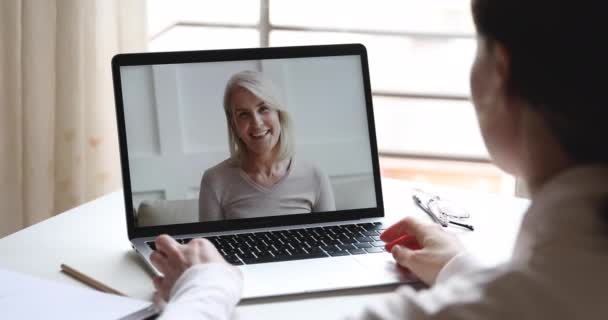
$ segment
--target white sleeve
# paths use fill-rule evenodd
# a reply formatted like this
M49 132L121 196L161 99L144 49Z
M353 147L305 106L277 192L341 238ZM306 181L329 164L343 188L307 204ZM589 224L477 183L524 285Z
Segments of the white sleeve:
M476 259L474 255L470 253L465 251L458 254L449 261L440 271L435 282L436 283L440 283L444 282L453 276L456 275L483 269L484 267L479 260Z
M236 305L240 299L241 295L243 279L240 270L234 267L221 263L212 263L193 266L184 272L176 282L171 292L169 301L166 305L162 314L158 319L163 320L179 319L182 320L195 319L199 320L214 319L230 319Z
M560 289L554 290L547 290L547 279L539 280L541 276L524 271L511 269L507 264L500 267L462 273L445 278L430 288L417 291L408 286L402 286L387 298L374 304L368 306L359 314L348 319L382 319L453 320L506 320L517 319L521 320L554 319L575 319L579 318L573 310L573 302L577 299L565 299Z

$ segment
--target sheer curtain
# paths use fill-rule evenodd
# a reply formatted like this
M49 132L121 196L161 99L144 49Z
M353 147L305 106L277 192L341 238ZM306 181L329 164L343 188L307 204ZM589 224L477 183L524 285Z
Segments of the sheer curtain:
M4 236L121 187L120 170L110 63L114 53L145 50L145 0L1 0L0 5L0 237Z

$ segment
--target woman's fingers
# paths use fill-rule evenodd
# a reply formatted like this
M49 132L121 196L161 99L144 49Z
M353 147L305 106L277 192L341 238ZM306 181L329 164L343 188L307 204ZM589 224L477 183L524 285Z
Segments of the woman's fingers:
M191 241L189 245L193 245L193 250L190 254L195 254L196 256L195 258L191 258L191 260L197 260L202 263L215 262L226 262L222 256L214 245L209 240L204 238L199 238L201 239L196 239Z
M186 262L183 255L182 251L180 249L180 244L168 235L160 235L155 241L157 251L166 256L168 263L172 266L176 268L181 268Z
M169 300L169 296L170 288L164 278L158 279L160 278L156 278L155 280L154 278L154 284L157 291L157 292L162 299L162 300L167 301Z
M157 251L154 251L150 256L150 262L162 273L166 273L168 270L168 265L167 258Z
M178 249L179 243L177 243L174 239L167 235L164 234L159 236L155 239L156 250L162 253L168 257L172 259L179 250Z
M392 248L391 253L398 264L409 269L424 282L430 285L434 283L441 269L455 256L464 250L463 246L456 236L446 231L440 226L436 224L419 224L407 230L418 235L423 239L418 241L424 246L418 250L413 250L414 246L407 246L403 244L396 245Z
M163 279L163 277L159 276L155 276L153 279L153 284L156 290L159 291L161 290Z
M428 253L422 252L418 250L412 250L404 246L396 245L391 251L392 254L398 265L407 269L414 273L418 278L428 285L432 285L435 281L437 275L442 266L443 265L436 265L431 261L434 259L429 259Z
M222 256L210 241L206 239L195 239L191 241L186 245L181 245L167 235L161 235L155 239L156 249L150 256L150 260L155 267L164 274L162 277L154 277L153 282L154 286L159 294L164 300L168 300L171 289L177 280L185 270L194 265L212 262L222 262L227 263Z
M424 228L425 224L412 217L407 217L394 224L387 229L380 235L380 239L386 242L390 242L403 235L408 234L414 236L417 240L421 241L424 237Z
M391 252L396 262L400 265L409 269L411 269L411 264L412 258L415 254L415 250L408 249L408 248L400 245L396 245L392 248Z

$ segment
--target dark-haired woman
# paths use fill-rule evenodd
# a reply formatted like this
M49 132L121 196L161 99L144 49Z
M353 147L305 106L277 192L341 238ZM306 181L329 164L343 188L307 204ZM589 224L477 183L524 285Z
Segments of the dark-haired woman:
M531 205L525 215L512 258L508 263L492 269L481 269L450 234L437 227L406 218L385 231L382 237L386 242L405 233L414 235L424 248L416 251L397 246L391 251L397 263L410 269L429 285L430 289L417 292L406 286L401 288L383 304L363 309L357 317L371 319L607 319L608 309L605 296L608 285L608 158L605 78L608 73L608 48L602 38L608 27L608 17L602 0L563 1L559 0L472 0L472 10L479 37L477 55L471 74L472 96L483 136L493 160L500 168L525 180L532 199ZM162 319L227 319L238 301L242 281L239 271L227 265L209 242L202 240L181 246L165 235L157 239L157 251L152 260L166 276L155 280L159 296L169 301Z

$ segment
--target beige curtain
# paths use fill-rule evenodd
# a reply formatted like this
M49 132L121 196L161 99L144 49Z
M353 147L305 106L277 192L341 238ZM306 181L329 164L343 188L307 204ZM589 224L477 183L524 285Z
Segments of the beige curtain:
M110 64L111 57L118 52L141 51L145 49L145 0L0 0L0 237L4 236L121 187L121 180Z

